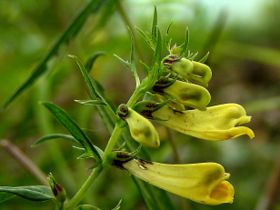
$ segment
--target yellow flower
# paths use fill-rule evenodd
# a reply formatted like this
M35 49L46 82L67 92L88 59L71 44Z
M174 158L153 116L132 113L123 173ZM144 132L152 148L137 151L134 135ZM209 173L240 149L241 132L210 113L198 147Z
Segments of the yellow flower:
M173 63L171 59L172 64L167 63L170 69L175 72L185 80L207 87L209 82L212 77L212 72L209 66L206 65L202 63L194 61L192 61L186 58L181 58L181 59L173 61Z
M127 123L129 127L130 133L133 139L138 142L144 145L151 147L159 147L160 145L160 141L158 133L152 123L147 119L134 110L130 108L125 105L121 105L119 109L123 112L125 112L124 116L121 116Z
M171 98L176 100L177 102L190 107L199 109L204 110L209 103L211 99L210 92L209 94L208 90L201 86L195 84L184 82L177 80L174 83L168 87L163 89L163 92L171 97Z
M151 114L156 119L163 119L157 122L161 124L166 126L179 132L199 138L207 140L225 140L238 137L242 135L246 135L250 138L254 138L254 132L250 128L243 126L238 126L250 122L251 117L246 115L246 112L243 107L237 104L224 104L220 105L208 107L205 111L195 110L177 111L167 106L165 106L156 111Z
M214 163L182 164L164 164L153 162L149 162L139 159L132 159L122 164L122 167L129 171L133 175L155 186L175 194L203 204L216 205L226 203L233 203L234 190L233 186L228 181L224 181L230 176L220 164Z
M212 76L212 72L210 68L210 67L205 64L194 61L192 61L193 65L193 73L190 77L190 81L204 86L206 87L208 86L208 82L211 80Z

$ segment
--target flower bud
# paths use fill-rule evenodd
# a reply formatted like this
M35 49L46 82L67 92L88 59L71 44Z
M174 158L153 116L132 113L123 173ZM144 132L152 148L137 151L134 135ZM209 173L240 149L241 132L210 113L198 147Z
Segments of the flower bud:
M151 147L159 147L160 145L160 141L158 133L152 123L147 119L129 107L125 105L121 105L119 109L123 110L122 111L122 117L127 123L129 127L130 133L133 139L138 142L144 145ZM125 109L124 110L124 106L125 106L127 110L126 114L123 113Z
M209 103L211 99L210 92L209 94L208 90L201 86L176 80L173 84L168 87L163 89L163 92L168 95L173 99L174 99L178 102L188 107L196 108L197 109L204 110Z
M54 197L55 197L56 201L60 203L60 205L64 205L63 204L66 199L66 192L64 188L59 184L57 182L52 174L50 173L48 177L49 184L53 193Z
M192 73L193 69L193 65L192 61L189 61L191 60L185 58L181 58L181 59L173 63L172 63L171 67L172 71L176 72L179 75L184 79L188 79Z
M209 66L200 62L192 61L186 58L181 58L181 59L175 56L169 56L163 62L166 67L179 75L180 78L186 81L189 81L202 86L207 87L209 82L212 77L212 72Z

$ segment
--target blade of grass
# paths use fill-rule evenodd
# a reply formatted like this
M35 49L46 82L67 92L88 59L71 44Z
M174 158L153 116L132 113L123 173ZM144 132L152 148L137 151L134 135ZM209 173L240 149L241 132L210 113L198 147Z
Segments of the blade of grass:
M97 1L91 0L85 7L77 16L63 33L50 50L44 58L34 69L31 74L23 84L4 102L3 107L4 108L5 108L18 96L29 87L43 74L47 71L47 64L50 59L55 56L59 49L61 45L68 42L74 37L75 37L82 27L90 14L98 12L101 7L106 1L107 0L101 0Z

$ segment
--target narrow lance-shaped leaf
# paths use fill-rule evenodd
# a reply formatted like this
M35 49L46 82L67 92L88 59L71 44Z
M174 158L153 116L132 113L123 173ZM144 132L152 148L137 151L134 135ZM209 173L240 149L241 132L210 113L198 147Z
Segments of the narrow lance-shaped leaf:
M121 208L122 198L118 203L112 210L120 210Z
M76 63L78 66L86 83L90 97L94 100L99 100L105 103L107 105L105 106L97 106L97 109L101 117L104 121L104 123L108 130L111 132L113 131L114 125L116 121L116 116L114 110L114 106L108 102L103 93L102 89L98 83L90 76L90 70L92 69L92 65L94 64L93 60L94 56L92 56L89 58L85 67L83 65L78 58L74 56L73 58L75 59Z
M88 73L90 72L93 65L97 58L98 58L103 55L105 54L102 52L96 52L90 56L87 61L85 65L85 69L86 69Z
M9 186L0 186L0 192L5 193L6 193L18 196L28 200L37 201L47 201L54 198L51 190L50 187L42 185L38 185L34 186L19 186L15 187Z
M181 54L181 56L185 56L185 54L186 54L189 42L189 30L190 29L186 28L185 35L185 39L183 44L181 48L182 49Z
M50 59L55 56L59 49L62 44L66 43L78 33L84 24L89 15L94 12L97 12L100 8L106 1L107 0L103 0L95 1L91 0L88 4L78 15L69 26L55 43L48 53L44 58L35 68L31 74L23 84L7 99L3 105L3 108L7 107L13 100L25 90L29 87L41 76L47 71L47 64Z
M154 64L158 63L156 64L160 64L161 60L162 44L162 39L161 34L159 28L157 28L157 34L156 47L154 55L153 62Z
M132 32L130 32L131 40L131 48L130 63L130 70L131 70L133 74L135 79L136 86L137 88L140 84L140 80L137 72L136 63L135 47L135 39Z
M145 32L141 29L136 27L136 29L139 34L148 45L154 52L155 50L155 43L152 38L151 35Z
M153 18L152 31L152 39L155 43L157 39L157 10L155 6L154 8L154 14Z
M89 93L90 95L93 99L97 99L102 101L102 97L99 93L95 87L95 86L96 85L91 82L89 74L90 68L86 69L84 65L82 63L77 56L73 55L69 55L69 57L73 59L78 66L83 76L85 81L88 88ZM93 62L91 58L89 62L88 60L87 68L88 66L89 68L90 62L92 66L92 64ZM96 59L97 58L93 59L96 60ZM105 101L104 101L105 103L107 102Z
M197 62L202 63L203 63L208 59L209 53L209 52L208 52Z
M83 105L89 105L93 106L106 105L103 101L99 100L73 100L76 102Z
M70 141L72 143L81 143L75 139L72 135L60 134L61 133L56 133L54 134L49 134L44 136L40 138L33 144L32 145L32 146L36 146L47 141L57 139L64 139Z
M82 130L68 115L64 110L55 105L51 103L46 102L42 104L56 117L56 118L73 136L75 139L79 141L82 146L86 149L86 151L89 155L93 155L97 161L101 161L101 156L92 144L87 136Z

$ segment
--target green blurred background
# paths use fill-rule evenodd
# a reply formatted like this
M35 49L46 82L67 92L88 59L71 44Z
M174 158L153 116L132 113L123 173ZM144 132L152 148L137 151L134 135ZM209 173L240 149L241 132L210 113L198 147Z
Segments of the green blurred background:
M213 72L213 78L210 83L209 90L212 96L211 105L231 102L243 104L253 119L249 126L255 131L256 138L252 140L242 138L221 142L209 142L174 133L168 133L163 128L159 127L161 138L166 140L172 135L179 154L179 158L174 156L171 145L165 140L159 150L151 150L152 160L173 163L178 161L183 163L213 161L223 164L227 171L231 173L230 181L234 184L236 192L234 203L212 207L202 205L171 195L177 209L196 210L216 209L221 210L280 210L280 155L279 150L280 126L280 0L215 0L156 0L152 1L146 0L135 1L125 0L120 2L131 24L149 32L151 28L154 6L158 9L159 25L163 33L171 22L170 34L175 42L182 43L186 26L190 29L190 49L194 52L198 51L200 56L210 50L208 62ZM82 128L86 128L94 143L104 149L109 134L93 108L75 103L74 99L87 99L86 87L80 74L73 62L66 56L73 53L85 61L93 52L102 51L106 54L98 60L93 70L93 75L104 87L105 93L115 105L126 101L133 90L134 82L131 73L114 57L114 53L128 60L131 44L125 21L114 1L109 1L98 12L90 16L77 36L68 43L62 46L57 54L48 64L48 72L28 90L21 95L5 110L0 113L0 140L6 139L13 143L29 157L47 174L51 171L59 182L63 184L71 196L76 191L88 174L92 162L75 159L80 154L68 143L63 141L51 142L31 149L31 144L45 134L65 131L38 102L43 101L52 101L66 109ZM17 1L0 0L0 102L3 103L26 79L35 67L48 52L53 44L88 1L84 0L37 1L33 0ZM146 209L141 196L127 173L112 168L102 175L85 200L103 209L111 209L123 198L121 209ZM30 185L41 183L9 153L7 147L1 143L0 152L0 185ZM53 209L52 203L35 203L18 198L0 205L0 210L17 209ZM138 34L137 41L142 60L149 63L152 53Z

